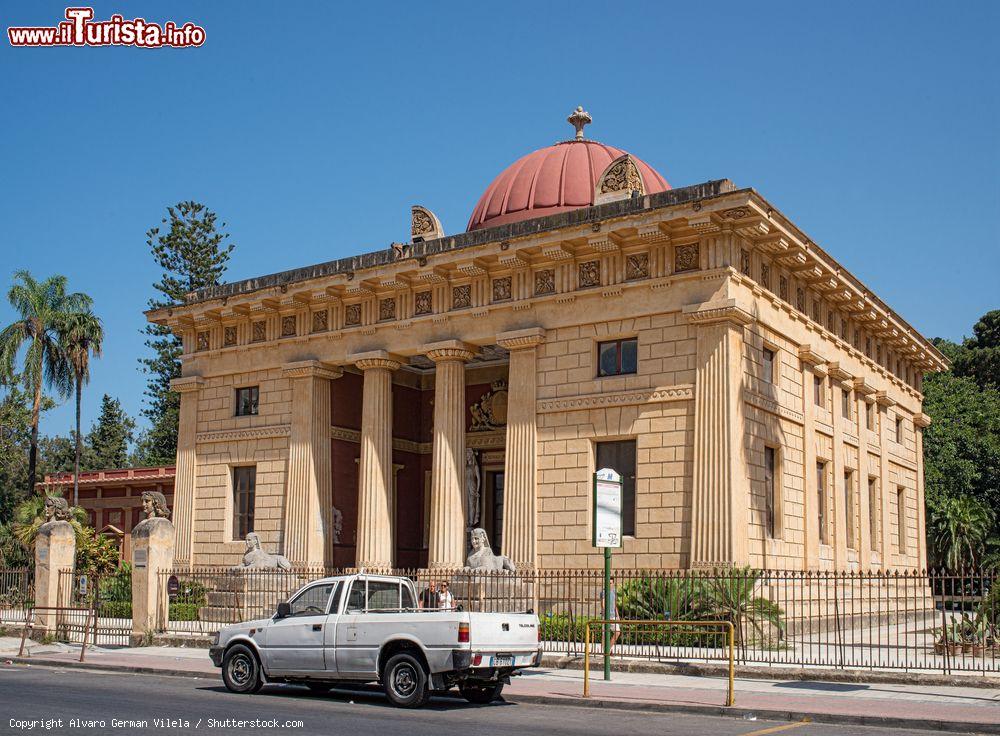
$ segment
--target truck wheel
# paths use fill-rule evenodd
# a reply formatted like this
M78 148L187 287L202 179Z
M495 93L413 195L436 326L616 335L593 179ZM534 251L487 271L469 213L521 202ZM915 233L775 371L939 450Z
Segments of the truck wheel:
M255 693L260 690L264 683L262 678L260 666L253 652L244 645L235 645L225 652L222 667L223 679L227 689L234 693L249 694Z
M503 681L494 683L463 683L459 688L461 695L469 702L475 704L488 704L500 698L504 685Z
M428 677L421 663L412 655L405 653L400 653L390 658L385 665L382 672L382 682L385 693L392 704L398 707L414 708L424 706L429 699L430 695L428 684Z

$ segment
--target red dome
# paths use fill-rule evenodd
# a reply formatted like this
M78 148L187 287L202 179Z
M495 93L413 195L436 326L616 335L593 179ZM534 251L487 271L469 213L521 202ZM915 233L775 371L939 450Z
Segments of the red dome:
M467 226L468 231L536 218L569 210L593 205L596 184L602 174L612 161L627 152L592 140L569 140L530 153L508 167L487 188L477 204ZM661 175L646 163L632 156L642 177L647 195L669 190L670 186Z

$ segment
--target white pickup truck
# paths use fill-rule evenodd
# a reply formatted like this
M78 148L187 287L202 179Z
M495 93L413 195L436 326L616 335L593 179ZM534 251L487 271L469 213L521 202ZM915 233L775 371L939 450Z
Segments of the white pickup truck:
M462 695L472 703L487 703L497 699L510 676L525 668L541 664L539 621L534 613L480 613L457 610L417 609L415 585L407 578L368 574L324 578L309 583L296 592L287 603L280 603L274 617L227 626L220 631L209 653L215 666L221 667L226 688L235 693L255 693L267 682L298 683L323 693L339 683L380 682L391 703L403 707L418 707L426 703L432 691L443 691L457 685Z

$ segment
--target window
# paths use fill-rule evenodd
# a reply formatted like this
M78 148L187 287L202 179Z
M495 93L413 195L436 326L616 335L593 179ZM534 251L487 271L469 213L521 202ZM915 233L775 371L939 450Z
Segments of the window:
M851 406L852 402L852 391L846 389L842 389L842 414L844 418L850 420L852 416Z
M813 376L814 394L814 403L818 406L824 406L824 379L820 376Z
M780 499L781 486L778 475L780 471L777 459L777 451L772 447L764 447L765 517L766 533L769 538L778 538L781 534L781 528L780 517L782 513Z
M895 439L896 443L901 444L903 443L903 421L902 417L897 416L895 420Z
M400 607L400 585L398 581L378 580L369 580L367 588L367 606L368 610L398 610Z
M874 420L874 413L872 403L865 401L866 426L867 430L874 431L875 427Z
M635 536L635 507L636 443L634 439L624 441L602 442L596 443L596 469L609 468L613 469L622 476L623 510L623 534L627 536Z
M357 579L353 582L347 604L346 612L353 613L364 611L366 597L365 599L367 582L365 579Z
M328 603L331 593L336 586L335 582L309 587L293 599L290 603L290 616L303 616L326 615L328 608Z
M632 374L637 373L637 338L630 338L613 341L598 343L599 377Z
M870 529L870 549L877 552L879 548L878 539L878 520L880 516L880 510L878 498L878 489L877 478L869 476L868 484L869 519Z
M845 471L844 476L844 506L845 510L846 526L845 530L847 539L847 547L852 550L856 550L855 531L855 508L853 486L853 471Z
M826 464L823 462L817 462L816 467L817 501L817 512L819 535L819 541L823 544L829 544L828 536L827 517L825 484Z
M249 416L258 414L259 390L259 386L254 386L236 389L236 416Z
M897 544L899 553L902 554L906 552L906 493L904 487L900 486L897 489L897 509Z
M233 540L243 540L246 535L254 530L254 512L256 469L254 465L233 468Z
M769 384L774 384L775 351L766 347L763 350L763 381Z

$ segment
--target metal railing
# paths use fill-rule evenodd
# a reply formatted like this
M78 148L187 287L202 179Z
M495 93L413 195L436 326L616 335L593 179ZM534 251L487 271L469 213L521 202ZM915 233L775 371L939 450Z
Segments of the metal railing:
M725 703L727 707L735 704L735 660L734 625L729 621L677 621L651 620L639 621L624 619L606 619L587 622L585 632L583 697L590 697L590 659L593 639L590 634L594 626L601 626L603 630L603 640L599 645L600 649L595 653L603 655L605 680L610 679L610 660L615 643L614 634L625 634L626 644L629 639L638 640L653 640L657 645L666 638L660 635L663 630L671 629L689 632L705 628L718 628L722 630L715 635L725 633L725 644L724 651L728 664L727 678L728 682L727 698ZM628 629L622 633L622 628Z
M539 615L544 646L547 652L579 657L586 653L586 627L593 620L672 621L720 620L733 624L735 660L739 665L881 669L984 674L1000 672L1000 588L997 571L967 571L958 573L903 571L873 572L814 572L734 569L707 571L677 570L616 570L613 577L617 610L605 612L602 570L546 570L511 573L464 570L397 569L382 571L407 577L415 583L420 607L440 607L438 596L429 594L429 583L448 583L453 605L476 611L534 611ZM161 617L159 629L173 634L210 635L226 624L272 615L277 605L305 583L316 578L357 572L353 569L299 568L289 570L213 568L182 569L162 573L165 586L173 576L177 587ZM675 631L665 641L622 640L612 656L670 662L712 661L717 655L697 635Z
M26 610L32 606L34 601L34 568L0 568L0 626L7 625L20 625L23 621Z

